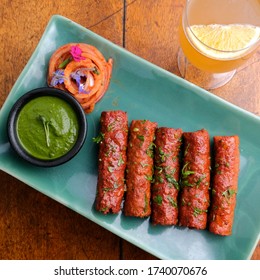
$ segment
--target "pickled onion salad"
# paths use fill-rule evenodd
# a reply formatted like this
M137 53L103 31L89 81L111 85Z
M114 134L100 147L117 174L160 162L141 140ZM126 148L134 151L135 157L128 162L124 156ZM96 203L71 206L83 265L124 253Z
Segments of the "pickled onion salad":
M91 113L94 109L96 104L104 95L108 88L110 81L112 72L113 62L112 58L109 58L107 62L103 55L96 47L83 43L69 43L58 48L52 55L49 62L48 74L47 81L49 86L61 89L67 91L77 99L86 113Z

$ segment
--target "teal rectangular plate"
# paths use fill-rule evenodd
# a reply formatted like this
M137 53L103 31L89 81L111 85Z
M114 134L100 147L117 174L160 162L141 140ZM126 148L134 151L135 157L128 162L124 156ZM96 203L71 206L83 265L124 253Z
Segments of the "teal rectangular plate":
M260 132L260 118L243 110L180 78L140 58L66 18L57 15L52 17L36 49L12 89L0 112L0 169L8 173L37 190L63 204L110 231L161 259L249 259L259 239L260 227L260 150L259 146ZM153 226L149 219L144 219L125 217L122 213L115 215L103 215L95 211L94 206L97 178L97 157L98 147L91 139L98 134L100 113L107 110L123 110L128 112L129 122L134 119L147 119L158 122L159 126L179 127L186 131L193 131L204 128L209 131L211 138L215 135L239 135L241 143L241 167L239 181L239 189L232 236L226 237L217 236L206 230L202 231L176 227ZM86 116L89 126L86 142L78 155L69 162L61 166L48 169L32 166L16 156L10 147L6 132L7 117L12 106L19 97L29 90L46 85L46 73L50 56L58 47L69 42L84 42L95 46L103 53L106 58L112 57L114 61L113 73L110 86L104 98L97 104L94 112Z

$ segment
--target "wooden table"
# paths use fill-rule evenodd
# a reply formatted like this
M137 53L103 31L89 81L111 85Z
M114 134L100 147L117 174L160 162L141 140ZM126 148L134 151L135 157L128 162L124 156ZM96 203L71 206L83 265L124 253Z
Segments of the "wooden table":
M175 74L179 75L176 62L176 55L179 46L177 28L185 0L70 0L66 1L58 0L41 1L31 0L26 0L22 2L18 0L1 0L0 7L0 55L1 67L0 82L1 86L0 105L1 107L12 87L34 50L51 16L55 14L63 15L145 59ZM156 259L156 258L104 229L85 218L31 188L7 174L0 172L0 259L129 259ZM255 114L260 116L260 49L238 72L229 84L211 92ZM260 259L260 245L259 243L251 259Z

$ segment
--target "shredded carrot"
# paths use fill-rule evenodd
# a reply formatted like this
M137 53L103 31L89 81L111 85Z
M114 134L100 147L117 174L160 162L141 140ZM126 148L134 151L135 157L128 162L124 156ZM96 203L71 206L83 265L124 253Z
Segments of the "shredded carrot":
M48 85L53 87L68 91L72 95L77 99L87 114L93 111L97 102L103 97L109 86L112 72L113 61L110 57L107 61L99 50L94 46L82 43L69 43L57 49L52 55L49 62L48 77L47 79ZM80 59L74 60L71 51L72 46L81 49ZM55 82L55 74L57 70L64 70L62 80L59 76Z

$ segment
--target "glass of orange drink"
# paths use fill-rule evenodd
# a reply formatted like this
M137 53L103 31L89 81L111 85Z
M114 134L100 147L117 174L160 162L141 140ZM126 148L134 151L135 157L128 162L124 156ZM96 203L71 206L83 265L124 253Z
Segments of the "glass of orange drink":
M208 90L220 87L224 85L231 80L236 71L236 69L246 62L256 50L260 43L260 0L186 0L186 4L183 13L179 29L180 47L178 54L178 67L183 78Z

